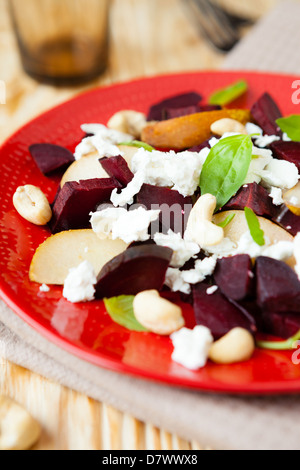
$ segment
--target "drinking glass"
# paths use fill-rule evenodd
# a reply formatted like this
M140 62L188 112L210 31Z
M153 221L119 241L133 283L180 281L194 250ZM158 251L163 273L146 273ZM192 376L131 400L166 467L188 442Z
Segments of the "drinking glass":
M10 12L20 51L21 58L24 69L29 75L38 80L56 85L71 85L90 80L101 74L107 68L109 44L109 12L110 0L9 0Z

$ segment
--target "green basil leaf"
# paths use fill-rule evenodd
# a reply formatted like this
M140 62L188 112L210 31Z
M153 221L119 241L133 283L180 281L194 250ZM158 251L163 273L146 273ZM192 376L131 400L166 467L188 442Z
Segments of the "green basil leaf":
M151 152L156 149L144 142L139 141L135 140L133 141L127 142L123 142L117 145L121 145L134 147L139 148L143 148L148 151Z
M217 199L217 209L223 207L229 200L238 191L245 181L251 162L253 145L250 137L242 134L222 139L212 148L203 166L200 178L200 187L202 195L208 193L214 195Z
M244 212L245 210L245 215L248 226L252 237L255 243L256 243L260 246L264 246L265 244L264 232L263 231L260 227L259 220L253 210L247 207L245 207Z
M300 339L300 329L297 334L294 336L290 338L285 341L257 341L256 343L257 347L261 349L274 350L291 350L296 349L299 345L294 343L297 343Z
M232 215L227 216L225 220L217 225L220 227L223 228L227 227L234 218L235 216L235 214L230 214Z
M149 331L143 327L135 318L133 308L133 304L134 296L126 296L124 295L103 300L107 311L113 321L126 328L133 331L143 332L144 331Z
M248 89L248 84L244 79L233 84L228 87L221 89L212 94L209 99L209 104L216 105L224 106L234 101L239 97L243 95Z
M291 140L295 141L300 142L300 115L291 115L291 116L284 118L280 118L276 120L276 122L282 131L286 133Z

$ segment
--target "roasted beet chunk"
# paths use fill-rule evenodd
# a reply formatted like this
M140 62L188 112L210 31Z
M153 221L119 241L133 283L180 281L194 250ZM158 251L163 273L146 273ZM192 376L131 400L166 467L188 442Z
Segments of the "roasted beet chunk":
M56 233L65 230L86 228L90 226L89 222L90 218L90 212L94 211L98 205L104 202L109 201L111 193L113 189L122 187L116 179L110 178L103 179L97 179L85 180L78 182L67 182L59 192L53 206L53 215L49 225L52 233Z
M254 211L256 215L272 219L276 216L278 212L278 208L273 204L268 192L265 188L260 185L256 183L251 183L241 188L235 196L231 198L224 208L226 210L242 210L246 207L250 208Z
M163 100L153 105L150 109L147 117L148 121L160 121L165 119L165 114L167 109L185 108L198 105L202 98L198 93L194 92L190 92L170 97Z
M246 329L253 333L257 332L256 331L255 319L242 308L235 303L226 298L219 290L212 295L208 295L206 291L210 286L206 281L193 286L193 305L195 313L196 324L205 326L210 329L215 339L222 337L232 329L236 327L241 327Z
M284 313L264 312L262 317L263 321L263 331L268 334L276 336L280 338L286 339L291 337L295 335L300 329L300 315L293 313Z
M145 290L154 289L160 291L164 283L166 272L172 257L172 249L149 244L133 246L106 264L102 269L97 278L96 293L96 298L108 298L121 295L135 295L140 292Z
M272 143L270 147L274 155L277 159L285 160L295 164L297 167L299 172L300 170L300 142L292 142L278 141L273 143Z
M256 278L257 300L258 305L264 310L279 312L289 312L300 313L300 283L295 271L285 263L268 257L258 257L256 261Z
M34 144L29 147L29 150L33 158L41 172L46 175L50 173L66 167L66 166L71 164L74 160L73 154L67 149L63 147L56 145L48 143L42 143L40 144Z
M284 207L283 210L279 211L278 215L273 219L277 224L281 226L288 231L291 235L296 236L299 231L300 233L300 217L291 212L287 207Z
M224 295L229 298L236 301L241 301L251 296L253 292L253 282L252 263L251 258L247 255L237 255L232 257L219 259L214 274L214 278L216 283Z
M276 123L276 120L283 116L278 106L269 93L264 93L259 99L253 106L251 110L252 117L254 118L257 123L263 130L265 134L270 135L276 135L282 137L282 132L279 127Z
M163 120L171 119L180 117L196 113L212 111L219 110L221 109L221 107L217 105L194 105L192 106L188 106L180 108L168 108L163 111Z
M137 203L143 205L149 210L161 209L160 220L164 232L170 229L177 233L183 233L185 229L189 214L192 208L192 201L191 197L183 197L178 191L163 187L158 187L147 184L144 184L137 196Z
M99 160L102 166L109 176L116 178L120 182L122 186L127 186L133 178L134 176L129 168L127 163L125 159L121 156L116 156L109 158L105 157Z

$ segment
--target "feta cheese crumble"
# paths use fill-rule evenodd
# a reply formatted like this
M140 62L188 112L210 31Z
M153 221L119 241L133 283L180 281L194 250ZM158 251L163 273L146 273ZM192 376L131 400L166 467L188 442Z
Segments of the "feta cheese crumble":
M271 191L269 195L272 198L273 202L274 205L279 206L283 204L284 203L282 191L280 188L272 187L271 186Z
M206 292L207 295L212 295L217 292L219 288L217 287L219 286L214 285L216 286L212 286L207 289Z
M187 271L182 271L182 277L185 282L192 284L196 284L205 280L207 276L211 276L215 270L217 261L215 257L208 257L201 260L197 260L195 263L195 268Z
M209 352L214 340L209 329L203 326L198 325L193 330L185 328L181 329L170 336L174 347L174 350L171 357L174 362L178 363L191 370L197 370L204 367L207 362Z
M95 290L94 285L98 282L92 265L87 261L85 261L75 268L71 268L67 277L64 284L63 295L69 302L75 303L92 301L94 298Z
M193 195L198 187L200 174L205 160L208 154L206 149L200 152L192 152L186 151L177 153L173 151L168 152L154 151L150 152L145 150L144 148L140 148L133 157L131 163L131 168L134 174L143 170L145 177L144 183L156 186L165 187L170 187L178 192L185 197Z
M39 292L46 293L50 291L49 285L48 287L46 284L42 284L39 289L41 291Z
M139 193L143 185L145 180L145 176L143 171L138 171L134 176L131 182L119 193L117 188L113 190L110 199L115 207L129 205L133 204L134 200L134 196Z
M90 220L93 231L101 238L111 237L113 240L117 239L121 239L128 244L135 241L145 241L149 239L148 228L151 222L153 222L158 219L160 212L159 210L147 210L140 206L138 209L130 210L128 211L122 208L107 208L91 214L91 218Z
M181 292L185 294L190 294L191 292L191 288L190 284L184 281L183 276L183 272L176 268L168 268L166 273L165 280L164 284L170 288L172 292Z
M173 250L173 254L170 265L175 268L179 268L181 267L194 256L200 252L200 247L196 243L185 240L181 237L180 233L175 233L170 229L166 235L161 233L156 233L154 236L154 240L157 245L171 248Z

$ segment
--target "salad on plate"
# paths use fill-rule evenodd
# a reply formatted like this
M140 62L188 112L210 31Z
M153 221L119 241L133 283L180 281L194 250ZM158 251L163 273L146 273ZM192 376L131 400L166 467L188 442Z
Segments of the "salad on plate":
M234 107L234 101L247 91L248 85L244 80L213 93L206 104L195 90L169 97L152 105L146 114L131 109L119 110L105 123L83 123L81 127L84 134L74 153L54 143L33 143L28 150L41 172L50 178L60 172L61 178L54 201L50 203L39 187L28 184L17 188L13 197L14 207L21 216L33 224L49 227L49 236L36 250L30 265L29 278L32 283L38 283L45 299L52 286L62 286L61 294L68 302L77 303L104 301L105 307L112 320L126 328L141 333L147 332L169 337L173 345L172 360L190 370L202 369L210 360L219 365L249 361L257 348L291 350L300 337L300 115L283 116L273 97L265 92L248 110ZM183 303L192 305L194 326L187 325ZM267 341L264 334L277 337L276 341Z

